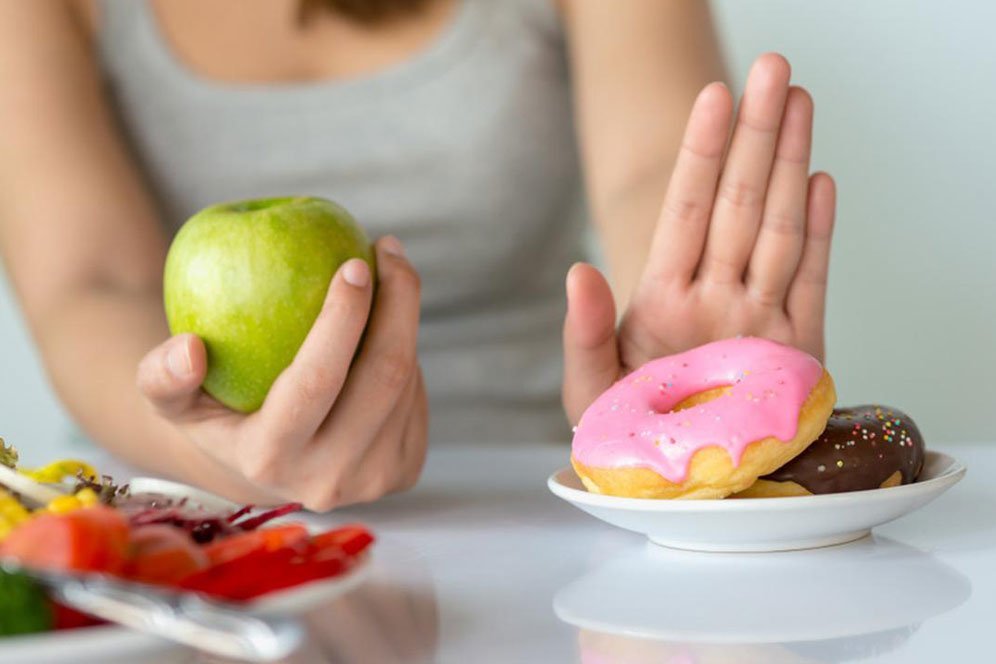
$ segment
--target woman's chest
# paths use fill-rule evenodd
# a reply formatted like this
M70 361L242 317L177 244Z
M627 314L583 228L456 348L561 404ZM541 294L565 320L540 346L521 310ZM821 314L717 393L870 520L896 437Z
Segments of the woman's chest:
M154 18L159 34L175 58L194 75L221 83L264 83L330 81L368 75L404 61L430 45L454 18L459 6L459 0L395 0L384 5L395 8L394 12L384 11L383 19L360 22L334 10L334 3L310 0L272 0L249 2L242 0L126 0L145 3L147 12ZM82 21L95 40L109 3L98 0L75 0Z

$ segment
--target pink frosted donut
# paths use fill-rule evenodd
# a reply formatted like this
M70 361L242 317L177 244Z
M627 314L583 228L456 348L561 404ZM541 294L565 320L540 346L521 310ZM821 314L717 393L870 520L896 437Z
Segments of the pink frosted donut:
M679 354L653 360L617 382L590 405L576 427L572 447L572 464L589 490L612 495L663 498L720 498L750 486L759 476L772 472L804 450L823 430L836 399L832 379L815 358L799 350L765 339L745 337L716 341Z

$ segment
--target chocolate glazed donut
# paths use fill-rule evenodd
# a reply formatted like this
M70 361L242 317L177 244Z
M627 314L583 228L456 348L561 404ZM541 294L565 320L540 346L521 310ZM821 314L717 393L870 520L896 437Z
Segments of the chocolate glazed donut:
M920 473L924 457L924 441L916 425L910 417L897 409L880 405L863 405L854 407L835 409L820 437L796 457L772 473L763 477L735 497L767 497L850 492L912 483Z

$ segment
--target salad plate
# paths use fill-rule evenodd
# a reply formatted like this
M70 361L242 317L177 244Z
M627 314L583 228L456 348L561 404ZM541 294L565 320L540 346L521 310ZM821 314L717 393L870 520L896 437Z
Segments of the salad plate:
M551 492L589 514L612 525L646 535L655 544L677 549L720 552L759 552L815 548L854 541L868 535L872 529L914 511L938 497L961 479L966 471L965 466L946 454L928 450L919 479L912 484L864 491L794 497L709 500L659 500L618 497L592 493L586 490L572 469L568 466L552 474L546 481Z
M70 661L83 652L100 653L103 662L146 660L153 653L176 647L167 640L112 624L104 624L51 603L37 579L53 575L38 574L34 581L22 572L33 567L58 573L107 575L122 582L120 590L142 600L131 606L152 608L140 582L171 590L201 594L243 615L286 620L331 603L360 585L369 576L371 533L359 523L319 529L296 514L301 506L295 503L269 508L244 507L205 491L164 479L139 477L121 486L83 462L64 459L35 470L18 467L16 452L4 445L0 481L0 595L9 594L6 621L0 615L0 662ZM101 616L115 619L119 612L101 613L89 594L79 599ZM64 598L72 606L74 601L54 587L48 597ZM138 626L156 617L148 612L139 621L123 621ZM169 638L172 632L164 627L151 630Z
M369 559L365 556L345 574L270 593L245 603L242 608L252 613L269 614L301 614L347 593L365 580L369 566ZM213 493L183 483L152 477L136 477L129 482L130 491L135 495L154 495L184 501L211 511L232 511L238 509L239 505ZM277 525L294 519L290 515L272 520L271 525ZM305 524L311 534L316 536L321 530L309 524Z

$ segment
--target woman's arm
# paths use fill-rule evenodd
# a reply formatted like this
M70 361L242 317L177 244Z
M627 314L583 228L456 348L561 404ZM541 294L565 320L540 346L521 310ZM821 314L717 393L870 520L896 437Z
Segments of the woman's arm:
M55 389L75 418L93 438L134 463L191 481L238 500L258 502L276 494L319 510L358 500L368 500L414 483L425 455L426 423L424 390L414 354L418 315L418 278L395 241L378 241L379 287L375 297L365 263L350 261L332 280L325 306L292 366L282 374L260 412L245 416L225 410L198 389L207 367L203 343L188 334L170 339L162 308L161 279L166 243L148 195L114 127L91 48L68 3L0 0L0 215L0 250ZM369 315L370 323L361 353L354 352Z
M619 3L600 0L560 0L569 41L576 109L585 177L594 220L605 254L618 310L623 311L643 269L661 205L680 144L686 118L699 91L710 81L722 80L724 73L707 2L700 0L628 0Z
M156 455L166 472L179 475L189 463L173 436L154 420L136 390L122 388L133 385L135 368L145 352L168 336L161 304L161 270L167 246L149 199L112 125L90 47L67 2L28 3L6 0L0 4L0 214L0 244L7 270L57 393L87 432L130 461L141 461L156 446L165 453Z

